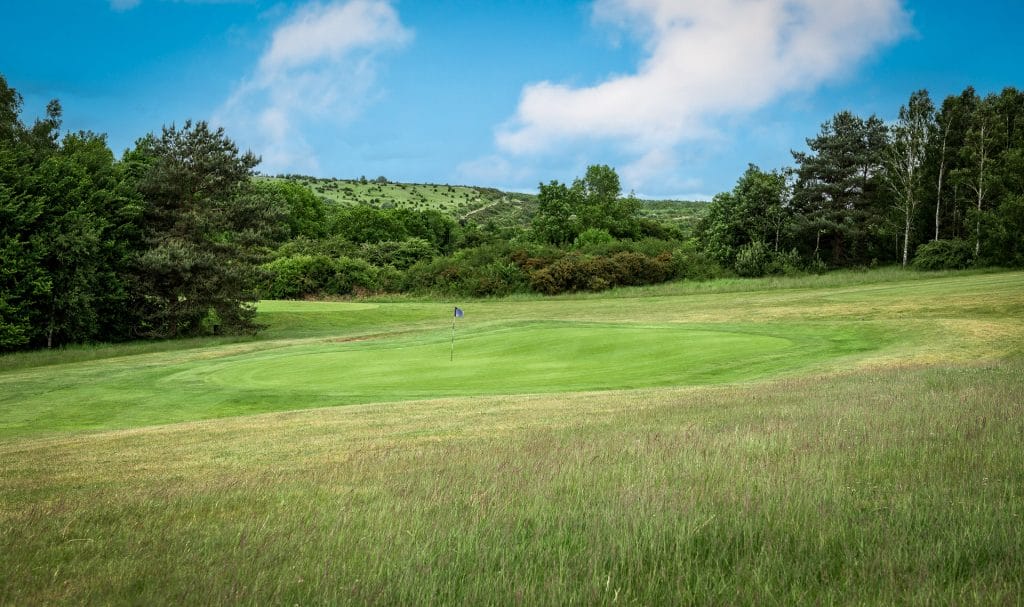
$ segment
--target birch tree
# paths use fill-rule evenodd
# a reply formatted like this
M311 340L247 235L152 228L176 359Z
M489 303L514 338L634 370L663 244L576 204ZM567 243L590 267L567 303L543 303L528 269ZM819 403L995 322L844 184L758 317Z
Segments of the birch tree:
M911 232L913 222L919 202L924 163L930 134L935 118L935 108L926 90L920 90L912 94L908 104L900 108L898 121L889 130L890 138L885 176L886 181L895 196L894 203L897 210L901 213L903 220L902 266L907 267Z
M993 170L1000 122L994 106L994 98L990 95L981 102L971 118L971 125L967 132L964 145L961 152L966 164L962 174L963 183L971 193L975 207L974 212L975 242L974 253L976 258L980 253L982 218L985 204L992 186Z

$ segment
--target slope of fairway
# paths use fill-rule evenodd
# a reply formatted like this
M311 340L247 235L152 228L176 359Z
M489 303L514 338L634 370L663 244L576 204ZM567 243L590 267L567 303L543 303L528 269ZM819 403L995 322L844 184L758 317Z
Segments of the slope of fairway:
M131 348L109 346L106 357L61 364L59 356L33 366L31 356L5 358L23 366L0 372L0 439L89 430L114 429L314 407L459 396L563 392L718 384L803 372L849 369L861 365L927 363L938 360L980 361L1019 346L1024 305L1024 274L1006 273L876 282L852 274L845 284L817 287L815 276L793 282L791 287L705 294L685 291L685 285L593 297L465 301L467 316L457 322L454 361L451 357L451 305L431 302L264 302L260 317L270 328L256 339L174 350L131 354Z
M259 313L268 330L258 338L94 347L0 358L0 605L97 604L138 605L341 605L350 604L583 605L1020 604L1024 590L1024 272L926 274L887 272L660 286L595 295L458 302L468 313L458 321L454 360L450 361L451 302L264 302Z

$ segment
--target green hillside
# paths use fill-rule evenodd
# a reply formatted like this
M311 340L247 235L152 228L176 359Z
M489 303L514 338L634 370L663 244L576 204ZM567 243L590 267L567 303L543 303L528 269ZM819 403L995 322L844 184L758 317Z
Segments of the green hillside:
M668 200L643 200L640 209L641 216L650 219L670 224L680 228L685 235L691 235L697 223L709 207L707 202Z
M407 208L419 210L440 210L458 219L463 219L482 224L492 223L498 226L528 223L536 209L536 196L532 194L502 191L494 188L461 185L402 183L393 182L385 178L367 179L346 179L324 178L296 175L274 177L270 179L284 179L304 185L323 197L337 204L346 205L362 204L384 209L391 208ZM689 234L708 206L703 202L666 200L642 200L640 216L678 226L685 234Z
M364 204L380 208L407 208L419 210L440 210L458 219L471 218L476 221L498 215L517 207L526 208L534 197L530 195L503 192L492 188L443 184L395 183L380 177L372 180L321 178L302 176L280 176L273 179L284 179L305 185L321 196L337 204L346 205Z

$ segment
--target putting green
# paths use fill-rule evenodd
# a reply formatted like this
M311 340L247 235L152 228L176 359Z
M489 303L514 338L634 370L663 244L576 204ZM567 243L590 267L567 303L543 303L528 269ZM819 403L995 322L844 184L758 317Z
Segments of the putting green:
M379 323L379 329L405 331L371 338L319 338L283 344L229 345L196 352L155 353L141 357L112 358L65 365L57 375L46 366L0 376L0 437L67 430L129 428L152 424L329 406L461 396L540 393L713 384L767 377L862 358L864 353L882 347L892 339L867 323L651 324L543 320L463 323L456 336L454 360L450 360L450 325L427 329L414 325Z
M816 330L806 333L788 329L785 336L767 334L754 327L695 328L691 325L644 325L542 322L491 326L456 335L454 360L450 360L451 348L450 335L441 331L409 337L393 337L298 346L229 358L167 376L164 381L180 385L213 384L224 390L249 390L280 397L320 401L326 397L340 404L440 396L613 389L713 383L746 379L806 366L814 361L868 348L867 337L854 338Z

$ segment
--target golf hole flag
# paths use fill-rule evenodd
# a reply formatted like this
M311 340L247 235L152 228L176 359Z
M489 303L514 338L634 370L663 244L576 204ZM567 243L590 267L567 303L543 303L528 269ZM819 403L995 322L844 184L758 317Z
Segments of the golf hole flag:
M463 310L458 307L454 307L454 313L452 319L451 349L450 352L450 361L453 361L454 353L455 331L455 318L462 318L464 314Z

